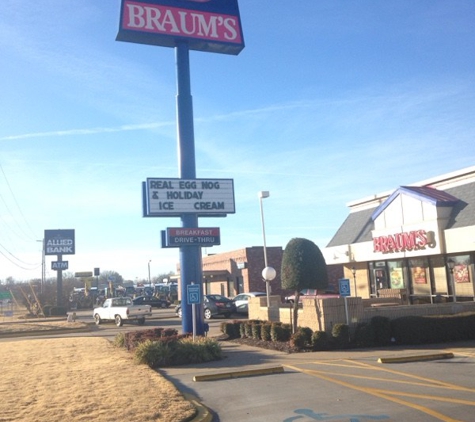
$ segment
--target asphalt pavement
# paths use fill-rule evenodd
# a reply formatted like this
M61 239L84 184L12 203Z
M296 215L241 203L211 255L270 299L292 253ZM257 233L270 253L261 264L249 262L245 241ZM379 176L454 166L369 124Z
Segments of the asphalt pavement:
M420 347L396 347L384 349L349 350L290 354L242 345L228 341L222 341L224 360L200 364L162 369L158 370L188 397L193 397L203 408L195 421L222 422L250 421L254 422L329 421L348 421L352 422L377 420L394 421L443 421L447 422L464 421L473 421L473 406L475 402L475 383L466 371L475 368L475 342L452 345L435 345Z

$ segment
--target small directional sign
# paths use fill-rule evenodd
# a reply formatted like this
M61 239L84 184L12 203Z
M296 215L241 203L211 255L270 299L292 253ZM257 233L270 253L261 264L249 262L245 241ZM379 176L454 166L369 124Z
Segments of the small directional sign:
M348 279L339 279L339 294L344 297L347 296L351 296L350 284L350 280Z
M90 271L86 272L77 272L75 273L75 277L85 278L92 277L93 273Z
M53 261L51 264L52 271L53 270L57 270L55 271L62 270L67 270L68 268L68 261Z
M220 229L215 227L209 228L201 227L203 228L167 228L166 233L162 233L162 248L171 247L194 246L210 247L216 245L220 245Z
M198 284L195 284L191 285L187 285L187 304L189 305L196 304L200 304L201 302L201 294L200 285Z

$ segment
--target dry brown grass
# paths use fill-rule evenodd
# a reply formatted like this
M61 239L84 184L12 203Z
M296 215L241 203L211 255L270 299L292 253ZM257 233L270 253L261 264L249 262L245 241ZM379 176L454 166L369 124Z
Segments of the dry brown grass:
M170 382L154 371L143 365L136 365L126 350L115 348L108 340L101 338L75 338L7 341L0 343L0 361L2 365L0 380L0 421L31 422L88 421L102 422L109 421L152 421L181 422L194 415L195 409Z

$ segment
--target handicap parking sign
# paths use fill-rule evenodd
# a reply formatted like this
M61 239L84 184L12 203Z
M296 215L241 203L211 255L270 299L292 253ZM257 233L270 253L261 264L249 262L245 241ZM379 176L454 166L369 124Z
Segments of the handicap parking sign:
M201 302L201 296L200 285L198 284L195 284L191 285L187 285L187 304L191 305L192 304L200 304Z
M339 295L345 297L345 296L349 296L351 295L350 284L350 280L348 279L339 279Z

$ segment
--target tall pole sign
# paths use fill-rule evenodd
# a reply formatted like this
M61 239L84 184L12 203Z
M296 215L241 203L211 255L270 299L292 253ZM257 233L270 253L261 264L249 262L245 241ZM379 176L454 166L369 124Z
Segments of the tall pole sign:
M226 189L219 191L215 200L209 198L201 202L196 189L185 189L181 191L175 189L175 184L199 182L196 178L193 113L190 78L189 50L238 55L244 47L244 42L237 0L122 0L121 6L119 31L116 40L175 48L177 83L177 122L179 162L179 181L170 181L170 187L163 183L159 189L161 178L149 179L143 184L144 206L144 216L151 217L180 216L183 229L198 228L198 217L202 215L221 216L234 212L234 197L232 193L232 204L229 196L219 198ZM180 248L180 281L182 296L186 294L189 285L197 284L202 292L202 276L201 245L189 244ZM196 332L200 336L206 331L202 312L197 313L195 326L192 320L192 306L182 299L182 329L184 333ZM167 193L167 190L179 193Z
M68 268L68 261L62 261L62 255L68 255L75 254L75 230L45 230L44 235L44 255L57 255L57 261L52 264L52 269L57 270L57 306L62 306L62 271Z

